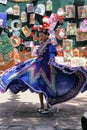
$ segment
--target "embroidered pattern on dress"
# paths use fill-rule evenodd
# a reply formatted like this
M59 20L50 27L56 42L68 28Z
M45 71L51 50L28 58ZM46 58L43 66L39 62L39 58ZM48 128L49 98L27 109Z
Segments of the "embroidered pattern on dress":
M38 55L42 55L45 51L46 49L47 43L43 43L39 48L38 51Z
M51 80L52 84L51 85L51 89L56 92L55 82L55 78L56 70L52 67L54 66L50 66L51 72Z
M6 87L4 83L3 84L2 80L0 76L0 83L5 90L6 88Z
M42 77L45 81L52 91L56 92L55 85L55 71L53 69L53 72L51 74L51 81L47 78L46 74L42 68L40 68L37 74L34 75L34 70L33 68L31 72L33 73L31 74L32 80L30 81L34 82L34 80L37 80L41 75Z
M67 100L68 98L68 100L72 98L73 96L74 94L74 96L77 95L77 94L82 87L82 83L84 80L84 76L80 76L81 71L80 73L80 71L76 72L78 71L74 72L74 73L80 80L76 86L67 93L62 96L60 96L57 98L48 98L49 103L54 104L63 102Z

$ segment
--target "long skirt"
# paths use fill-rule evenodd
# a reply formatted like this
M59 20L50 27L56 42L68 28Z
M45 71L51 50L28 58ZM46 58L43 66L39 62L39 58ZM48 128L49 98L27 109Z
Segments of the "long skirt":
M69 100L76 96L79 92L83 92L86 91L87 87L87 70L86 70L82 67L76 67L72 68L62 65L55 63L57 62L52 62L50 66L51 71L50 75L50 79L49 80L46 76L46 74L42 68L41 67L37 73L36 69L38 64L37 58L33 58L18 65L16 65L10 68L3 73L0 78L0 88L1 92L5 92L9 89L10 89L12 93L16 94L20 92L20 91L24 92L29 89L31 92L42 93L43 93L45 97L47 102L51 105L58 104L56 103L61 103Z

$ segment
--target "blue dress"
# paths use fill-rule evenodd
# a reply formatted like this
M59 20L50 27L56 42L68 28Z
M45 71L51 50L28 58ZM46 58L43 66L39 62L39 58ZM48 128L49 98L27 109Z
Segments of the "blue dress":
M44 94L45 97L47 102L51 105L64 102L74 97L80 92L82 92L86 90L87 86L87 71L82 67L70 68L66 66L57 64L56 62L52 60L57 54L57 52L55 46L50 43L49 44L45 43L44 43L42 44L41 44L37 52L38 57L37 58L33 58L24 62L19 65L16 65L10 68L3 73L0 78L0 90L5 92L9 89L15 94L16 94L21 91L23 92L27 90L28 89L32 92L40 93L40 92Z

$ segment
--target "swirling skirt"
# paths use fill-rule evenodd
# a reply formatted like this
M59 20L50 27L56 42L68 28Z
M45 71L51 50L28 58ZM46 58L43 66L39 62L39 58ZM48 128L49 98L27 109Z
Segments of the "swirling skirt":
M37 59L35 58L24 62L19 65L14 66L11 68L10 68L3 73L0 78L0 88L1 92L5 92L9 89L15 94L16 94L21 91L23 92L29 89L31 92L42 93L43 93L45 97L47 102L51 105L58 104L56 103L61 103L67 101L72 98L76 96L79 92L83 92L86 91L87 87L87 70L86 70L82 67L69 68L69 67L62 65L60 65L54 62L51 65L51 79L48 79L46 76L44 71L42 70L41 70L36 73L35 72L37 71L35 71L37 64Z

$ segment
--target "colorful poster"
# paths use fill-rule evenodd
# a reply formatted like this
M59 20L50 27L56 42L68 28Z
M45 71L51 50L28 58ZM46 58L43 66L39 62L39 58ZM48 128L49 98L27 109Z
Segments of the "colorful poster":
M27 7L27 13L35 12L34 11L34 5L32 4L28 4L26 5Z
M79 19L86 18L87 18L87 6L78 6L78 17Z
M37 6L35 10L35 13L39 15L44 16L45 12L45 5L43 4L37 4Z
M50 28L52 31L55 27L58 21L58 15L54 13L52 13L49 19L50 27Z
M66 16L64 17L69 18L75 18L75 6L73 5L67 5L65 6Z
M77 32L76 23L67 23L67 27L66 34L69 35L76 35Z
M30 28L29 30L28 26L23 26L21 29L23 33L25 36L26 37L28 37L31 33Z
M64 59L67 60L67 58L72 57L72 53L73 41L72 39L66 39L64 40L63 41L63 47L64 55Z
M78 42L82 41L86 41L87 39L87 32L83 32L79 31L81 32L77 31L76 40Z
M30 16L30 24L34 24L35 22L35 13L31 13Z

